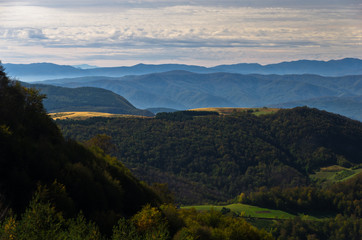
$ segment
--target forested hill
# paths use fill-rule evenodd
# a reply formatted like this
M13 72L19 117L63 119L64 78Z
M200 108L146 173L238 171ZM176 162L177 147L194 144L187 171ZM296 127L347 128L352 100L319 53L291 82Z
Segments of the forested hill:
M41 94L45 94L46 97L43 102L45 108L49 113L60 112L84 111L101 112L119 114L139 115L146 116L153 116L154 114L149 111L135 108L130 102L123 97L111 91L105 89L90 87L70 88L41 84L32 84L22 83L23 86L39 89Z
M120 217L131 216L141 209L146 203L158 204L160 200L150 188L139 182L119 161L107 155L100 149L93 145L88 145L94 150L90 150L72 140L65 140L56 125L47 114L42 104L43 97L36 90L24 88L17 82L9 80L0 66L0 221L11 210L18 215L22 214L37 189L41 189L42 201L51 201L58 211L62 212L66 217L75 217L81 210L87 219L91 220L99 225L102 231L110 232ZM47 239L40 236L35 239Z
M218 115L194 117L180 116L179 112L159 115L154 119L109 119L97 118L80 121L56 121L65 136L84 141L98 134L105 134L111 136L116 147L113 154L128 166L139 177L150 182L167 182L176 195L179 202L188 203L217 201L230 199L243 192L252 191L262 186L269 187L277 186L284 187L309 185L308 175L322 167L336 164L347 167L358 165L362 160L362 123L339 115L305 107L300 107L295 109L281 110L274 114L256 116L252 113L235 113L228 116Z
M180 239L240 239L240 237L273 240L272 235L264 230L259 230L249 224L243 219L226 216L214 211L210 213L199 213L195 211L179 210L171 204L160 206L167 195L167 190L162 184L151 188L140 182L116 159L105 154L104 142L109 147L107 136L95 138L82 145L71 140L65 140L57 127L44 110L41 97L36 90L24 88L18 83L9 80L0 66L0 238L15 240L73 239L112 240L125 239L129 240L144 239L157 239L161 240Z

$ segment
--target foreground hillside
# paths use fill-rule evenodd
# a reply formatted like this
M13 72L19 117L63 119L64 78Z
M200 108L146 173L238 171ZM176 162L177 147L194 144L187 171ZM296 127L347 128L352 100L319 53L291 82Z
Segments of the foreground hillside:
M65 136L84 141L98 134L105 134L111 136L116 147L112 153L124 162L138 177L149 182L167 182L170 188L176 195L178 201L184 203L197 203L227 200L234 197L242 192L250 192L262 187L268 187L278 186L283 187L306 186L311 182L308 175L322 167L329 166L334 164L349 167L361 164L362 158L362 123L337 115L315 109L303 107L289 110L281 110L273 114L257 116L253 113L246 112L236 113L229 115L216 115L195 117L183 116L178 113L158 114L155 119L143 119L97 118L80 121L56 121Z
M98 147L92 147L93 151L89 150L72 140L65 140L57 127L44 110L42 103L42 96L38 94L36 90L24 88L17 83L10 81L0 68L0 204L0 220L10 208L15 213L20 215L28 205L36 189L45 189L42 193L45 201L52 200L56 207L67 216L74 216L82 210L85 217L95 222L105 231L110 231L120 217L131 216L141 209L146 203L157 204L161 201L150 188L142 184L119 162L114 158L107 156Z

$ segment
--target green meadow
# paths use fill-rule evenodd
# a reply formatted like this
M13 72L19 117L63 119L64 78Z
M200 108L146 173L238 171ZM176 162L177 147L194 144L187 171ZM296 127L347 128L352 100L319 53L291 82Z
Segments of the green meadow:
M186 206L181 208L188 209L194 208L199 211L205 211L213 209L219 211L228 212L229 210L234 213L240 216L253 218L272 219L290 219L296 217L298 215L279 210L264 208L259 207L245 204L237 203L238 204L233 204L221 206L213 205L206 205ZM300 215L303 219L310 220L318 220L319 218L311 216L305 215Z
M334 165L333 166L325 167L326 168L321 168L320 171L316 172L315 173L310 175L310 178L324 183L327 184L344 181L349 179L355 176L361 172L362 172L362 168L355 169L351 168L345 168L340 166Z

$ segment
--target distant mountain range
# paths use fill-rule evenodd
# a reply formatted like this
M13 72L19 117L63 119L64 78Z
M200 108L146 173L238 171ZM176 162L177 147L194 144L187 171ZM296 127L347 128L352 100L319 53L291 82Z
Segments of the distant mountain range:
M187 71L197 73L210 73L223 72L245 74L315 74L325 76L334 76L357 75L362 74L362 59L346 58L339 60L322 61L308 60L303 60L266 65L262 65L255 63L252 64L244 63L229 65L221 65L209 68L201 66L197 66L180 64L162 64L158 65L140 64L134 66L112 67L103 68L97 67L88 69L90 66L80 68L66 65L60 65L49 63L17 64L3 64L9 76L17 78L23 81L38 81L42 80L68 77L99 76L119 77L127 75L140 75L154 73L158 73L177 70Z
M79 69L89 69L98 68L98 66L85 64L81 64L79 65L73 65L71 66Z
M27 87L33 87L40 90L41 93L46 95L46 98L42 101L47 112L51 113L55 112L88 111L103 112L107 113L124 114L147 116L155 116L152 112L145 110L141 110L136 108L124 98L113 92L105 89L91 87L69 88L40 84L33 84L21 83Z
M355 119L362 120L361 98L362 94L362 76L326 77L315 75L246 75L227 73L200 74L183 71L171 71L173 72L157 73L138 76L127 76L118 78L104 77L91 77L69 78L45 81L41 83L73 88L80 87L96 87L110 90L124 97L137 107L143 109L160 107L178 109L185 109L207 107L260 107L267 106L290 107L306 105L345 115Z
M77 67L47 63L23 64L3 64L9 75L24 81L32 80L37 83L73 88L88 87L105 89L109 92L89 88L72 90L42 86L42 92L49 96L44 103L49 112L71 110L95 111L144 115L151 115L135 108L146 109L151 108L154 113L167 109L180 110L207 107L275 107L286 108L300 106L314 107L340 114L362 121L362 60L358 59L347 58L342 60L320 61L304 60L267 65L249 64L221 65L209 68L198 66L175 64L150 65L140 64L129 67L119 67L82 69ZM133 110L123 108L124 100L129 105L135 106ZM34 80L52 79L45 81L34 81ZM79 99L80 95L88 99Z

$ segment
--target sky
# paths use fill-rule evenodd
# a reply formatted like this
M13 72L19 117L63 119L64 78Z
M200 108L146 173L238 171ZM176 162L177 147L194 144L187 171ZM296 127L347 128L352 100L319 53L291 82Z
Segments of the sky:
M208 66L239 63L256 63L265 64L304 59L317 60L339 59L349 57L362 58L362 0L225 0L221 1L211 0L186 1L182 0L163 1L159 0L25 0L0 0L0 60L4 63L24 63L47 62L68 65L87 64L99 66L128 66L140 63L152 64L173 63Z

